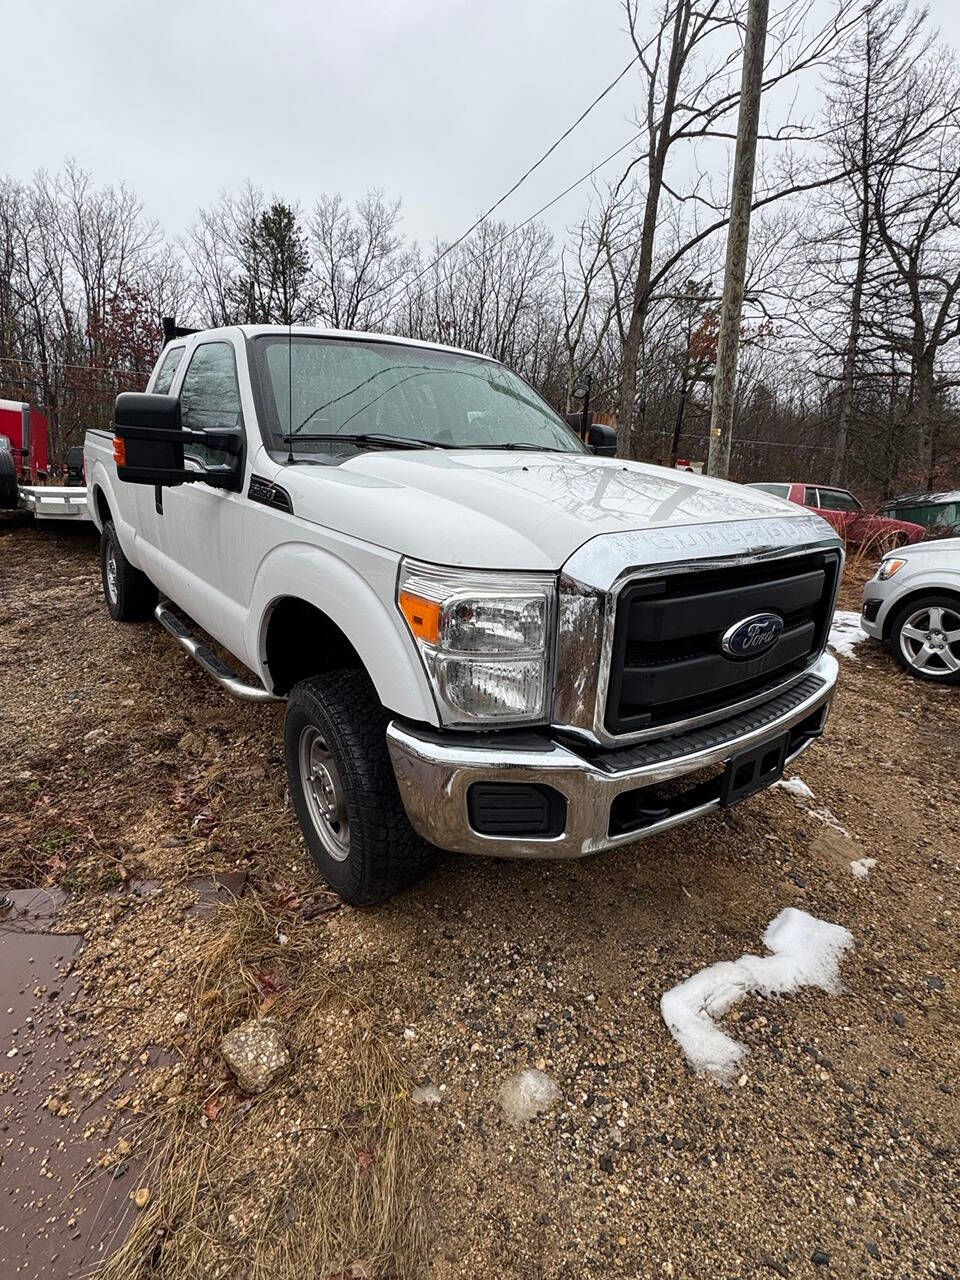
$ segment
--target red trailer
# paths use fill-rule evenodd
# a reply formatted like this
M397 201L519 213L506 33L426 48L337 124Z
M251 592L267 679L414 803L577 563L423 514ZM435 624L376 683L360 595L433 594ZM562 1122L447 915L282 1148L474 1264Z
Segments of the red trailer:
M80 483L60 487L38 482L46 480L49 468L47 419L41 411L25 402L0 399L0 510L27 510L38 519L89 520L86 499L86 490L82 485L82 474L78 474Z
M0 399L0 447L5 448L8 440L19 484L35 484L48 473L48 434L47 419L41 411L25 402Z

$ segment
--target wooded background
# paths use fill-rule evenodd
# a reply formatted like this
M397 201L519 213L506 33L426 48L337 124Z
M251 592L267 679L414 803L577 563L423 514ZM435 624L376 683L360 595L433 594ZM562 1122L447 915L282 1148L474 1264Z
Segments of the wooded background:
M59 173L0 177L0 397L30 400L48 412L55 460L91 426L109 422L116 392L143 387L160 348L160 317L173 314L181 324L306 323L401 334L490 353L520 372L561 411L572 410L571 389L587 370L593 374L593 407L616 415L621 454L656 461L705 459L746 0L672 0L647 19L625 0L630 62L621 73L636 81L635 136L571 184L584 190L584 215L559 238L541 220L548 205L511 224L487 215L456 241L417 244L403 233L400 199L375 187L353 204L332 193L305 209L292 192L266 195L254 181L199 212L188 235L168 239L124 184L101 184L68 160ZM905 490L960 486L960 77L953 52L932 32L925 14L894 2L839 7L826 23L811 0L786 0L770 17L732 465L733 478L843 482L871 501ZM796 109L800 97L820 103L813 114Z

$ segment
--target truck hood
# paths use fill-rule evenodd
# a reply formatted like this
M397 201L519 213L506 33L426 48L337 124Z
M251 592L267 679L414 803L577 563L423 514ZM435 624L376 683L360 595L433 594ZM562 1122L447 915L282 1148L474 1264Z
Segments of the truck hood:
M663 467L589 455L475 450L455 452L405 452L369 451L338 465L300 464L280 468L273 478L289 492L296 516L416 558L456 566L495 568L558 569L578 547L598 535L636 530L797 515L796 508L759 490Z

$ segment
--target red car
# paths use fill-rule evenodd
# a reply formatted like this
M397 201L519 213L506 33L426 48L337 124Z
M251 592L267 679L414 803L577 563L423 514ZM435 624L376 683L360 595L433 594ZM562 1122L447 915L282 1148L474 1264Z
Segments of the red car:
M927 534L925 527L912 522L899 520L867 511L852 493L840 488L802 483L754 483L749 486L809 508L825 519L853 546L874 538L883 538L889 546L898 546L920 542Z

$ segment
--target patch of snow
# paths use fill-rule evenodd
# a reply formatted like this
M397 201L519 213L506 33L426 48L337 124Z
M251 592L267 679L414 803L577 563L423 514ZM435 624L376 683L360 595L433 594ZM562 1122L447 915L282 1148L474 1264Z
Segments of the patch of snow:
M870 857L864 857L851 861L850 865L853 876L857 879L864 879L868 877L869 873L877 864L877 859Z
M729 1083L736 1077L738 1064L748 1050L720 1028L713 1019L721 1017L747 995L776 996L790 994L804 986L814 986L828 992L837 990L840 960L854 940L848 930L789 906L779 913L764 932L763 943L772 954L763 957L748 954L733 962L720 962L705 969L668 991L661 999L661 1012L667 1027L696 1071L709 1074L722 1083Z
M780 788L797 797L801 798L810 799L814 799L814 794L811 789L803 780L798 777L792 777L786 780L782 778L773 784L774 787Z
M827 825L848 838L850 838L850 832L844 827L839 822L830 809L825 806L823 807L805 807L805 811Z
M781 788L791 794L800 802L814 799L814 794L808 785L796 776L789 779L781 779L772 785ZM824 823L845 836L849 837L850 833L841 825L830 809L825 806L811 806L800 803L806 813Z
M434 1106L442 1104L442 1092L434 1083L416 1086L411 1092L411 1101L419 1105Z
M510 1077L503 1085L500 1094L501 1105L509 1121L515 1125L533 1119L552 1104L559 1096L559 1089L550 1077L538 1069L528 1068Z
M852 611L839 610L835 612L830 632L828 638L828 645L840 656L856 659L855 646L864 641L867 637L860 624L860 614Z

